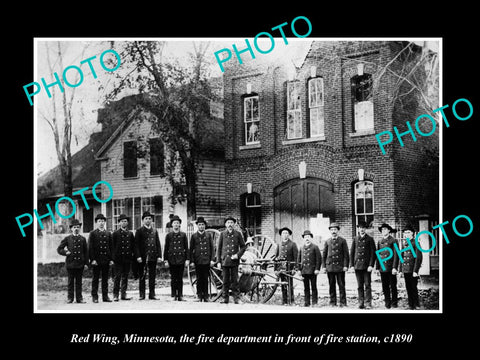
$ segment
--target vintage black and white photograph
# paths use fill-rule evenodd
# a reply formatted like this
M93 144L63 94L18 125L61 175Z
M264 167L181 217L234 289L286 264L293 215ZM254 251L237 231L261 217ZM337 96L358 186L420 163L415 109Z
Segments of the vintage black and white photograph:
M442 313L442 251L446 247L441 230L442 188L441 174L443 117L438 110L442 105L442 38L289 38L263 36L247 42L245 38L35 38L35 82L26 90L28 101L34 102L34 156L36 217L16 220L34 229L34 311L38 313L277 313L362 313ZM459 117L468 113L466 104L458 104Z

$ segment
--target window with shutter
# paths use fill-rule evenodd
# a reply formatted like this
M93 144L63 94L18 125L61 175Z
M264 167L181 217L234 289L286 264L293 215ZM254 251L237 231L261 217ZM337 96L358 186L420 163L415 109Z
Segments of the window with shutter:
M113 220L112 201L108 201L106 204L106 216L107 220L106 227L108 229L112 229L113 221Z
M160 138L153 138L149 140L150 154L150 175L164 175L164 145Z
M141 217L141 197L135 197L133 200L133 219L134 225L132 225L136 228L138 228L142 226Z
M129 141L124 143L124 152L123 156L124 168L124 178L137 177L137 145L136 141Z
M154 210L155 216L155 227L158 228L163 228L163 200L162 196L154 196L153 199Z
M131 230L133 229L133 199L131 198L126 198L125 201L125 213L129 219L128 225L128 229Z

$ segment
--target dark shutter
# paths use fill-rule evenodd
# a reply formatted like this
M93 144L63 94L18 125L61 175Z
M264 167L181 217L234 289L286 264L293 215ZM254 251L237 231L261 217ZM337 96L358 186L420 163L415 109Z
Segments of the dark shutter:
M141 217L141 197L135 197L134 200L134 212L133 216L134 222L134 228L138 228L142 226Z
M125 201L125 214L129 217L128 228L129 230L133 230L133 199L131 198L126 198Z
M149 140L150 150L150 175L164 175L164 146L162 141L158 138L154 138Z
M106 204L106 211L107 225L106 223L107 229L113 230L113 219L112 202L114 201L108 201Z
M137 145L136 141L129 141L124 143L124 178L134 177L138 176L137 175Z
M154 218L155 223L155 227L161 229L163 228L163 200L162 196L155 196L153 197L153 201L155 216L155 220Z

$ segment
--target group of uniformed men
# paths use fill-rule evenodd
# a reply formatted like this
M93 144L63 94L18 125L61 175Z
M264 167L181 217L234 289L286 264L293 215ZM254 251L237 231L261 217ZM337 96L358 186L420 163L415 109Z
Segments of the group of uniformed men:
M163 258L158 233L152 225L153 217L148 211L142 214L143 225L133 234L128 228L129 218L123 214L119 216L119 229L111 233L106 230L106 218L101 213L95 217L97 228L90 232L88 242L80 233L81 223L75 219L70 224L71 234L64 238L56 251L65 256L68 276L68 303L85 303L82 296L82 279L84 268L92 267L92 284L91 295L94 303L98 303L98 287L101 276L102 301L111 302L108 293L108 283L109 267L113 265L114 275L113 300L132 300L127 295L127 283L132 261L136 262L139 282L139 300L145 300L147 271L149 280L149 299L156 300L155 283L157 263L163 260L171 274L171 296L177 301L183 301L183 275L185 266L191 261L195 264L197 283L197 294L199 301L209 302L208 291L209 269L217 264L223 274L222 302L228 304L231 292L235 303L239 302L238 268L246 246L242 233L234 228L237 219L230 217L225 218L225 230L221 232L215 252L212 234L205 231L207 221L201 216L196 221L198 229L191 237L189 246L186 234L180 230L182 220L176 215L171 216L168 226L172 229L166 234ZM372 308L371 276L375 263L380 272L386 308L397 307L397 271L403 272L407 289L409 308L414 309L419 306L417 284L422 255L419 251L413 255L410 249L403 252L403 263L399 264L399 259L394 247L396 240L390 234L393 230L387 223L378 227L383 236L376 247L373 238L366 234L367 225L361 221L358 225L358 235L354 238L349 252L346 240L338 234L340 227L336 222L328 226L332 236L326 240L322 255L318 246L313 243L313 234L307 229L302 235L304 242L299 251L295 242L291 240L292 230L286 227L280 229L281 242L277 248L276 259L285 262L286 266L279 272L282 283L282 296L283 304L293 303L293 274L297 271L301 272L304 284L305 306L318 304L317 276L323 263L329 282L330 306L337 306L336 283L339 288L340 306L346 306L345 273L350 265L355 271L358 285L358 308ZM380 267L375 252L389 246L394 256L384 262L384 267ZM415 229L410 226L404 229L406 238L412 238ZM380 256L387 256L383 250Z
M415 254L408 248L407 239L412 239L414 231L413 227L409 225L404 228L405 239L403 241L404 250L402 255L403 263L401 263L394 246L398 241L390 234L395 231L390 225L384 223L378 229L382 234L382 238L376 246L373 238L366 233L367 226L365 222L360 221L357 226L358 234L353 240L349 251L347 241L338 234L340 227L335 221L329 227L332 236L324 242L323 254L317 245L312 243L313 235L308 229L303 232L304 243L299 252L295 242L290 239L292 232L289 228L280 228L281 243L277 250L277 258L287 261L287 271L280 274L285 285L282 285L282 296L284 305L293 300L293 277L289 276L288 269L292 273L300 269L304 284L305 306L318 304L317 278L323 263L323 271L327 273L329 288L330 306L337 306L336 284L338 284L340 307L346 306L345 273L349 267L355 271L358 288L358 308L372 308L371 275L375 265L380 272L385 304L386 308L396 308L398 304L397 279L396 274L400 272L404 273L409 309L415 309L419 307L418 291L417 286L418 274L422 261L422 255L418 249L414 248ZM379 263L375 252L388 246L394 256L383 262L383 268ZM383 251L379 252L382 259L386 258L390 252ZM289 287L291 293L286 293Z

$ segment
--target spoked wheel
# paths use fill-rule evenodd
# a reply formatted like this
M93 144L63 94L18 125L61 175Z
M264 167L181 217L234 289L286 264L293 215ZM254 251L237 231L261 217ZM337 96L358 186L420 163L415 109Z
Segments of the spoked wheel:
M240 285L242 285L242 279L244 284L243 288L243 299L249 302L265 303L269 301L275 292L280 281L279 276L275 272L275 266L271 261L275 256L277 245L269 237L258 235L253 238L253 246L249 247L245 253L247 259L241 269L242 273L240 277ZM248 259L253 257L255 259Z
M279 276L275 273L273 264L265 264L260 267L262 274L256 274L250 275L252 281L251 286L251 290L245 293L245 297L249 302L266 303L270 300L276 291L278 284L280 280Z
M209 271L209 284L208 288L209 296L211 301L216 301L220 296L223 285L222 276L222 270L214 267L211 267ZM197 294L197 290L196 286L197 282L195 268L194 264L188 264L188 278L193 294L195 295Z

